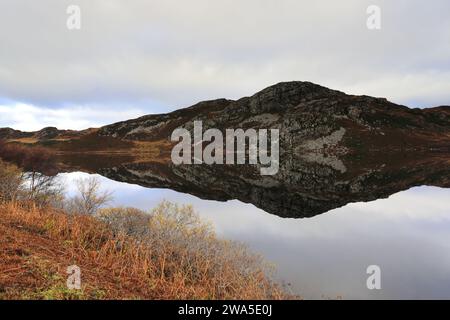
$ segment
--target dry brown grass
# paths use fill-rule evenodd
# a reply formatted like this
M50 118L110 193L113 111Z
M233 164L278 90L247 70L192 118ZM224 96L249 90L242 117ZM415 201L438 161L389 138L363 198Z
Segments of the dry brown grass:
M233 263L222 266L220 274L215 274L211 268L218 261L212 261L213 256L197 254L191 250L182 250L176 246L167 245L161 253L161 248L155 250L149 244L139 243L130 236L115 232L104 223L93 217L77 215L68 215L53 209L42 209L29 205L9 203L0 206L0 298L5 299L270 299L287 298L281 289L268 279L263 269L250 270L245 276ZM82 290L70 290L66 288L66 268L71 265L78 265L81 269Z
M7 141L10 142L15 143L30 144L34 144L38 142L39 140L33 137L28 137L30 138L25 138L11 139Z
M135 157L135 162L141 162L150 161L164 163L168 162L170 159L170 152L173 146L171 142L167 140L160 140L158 141L133 141L134 146L131 152Z

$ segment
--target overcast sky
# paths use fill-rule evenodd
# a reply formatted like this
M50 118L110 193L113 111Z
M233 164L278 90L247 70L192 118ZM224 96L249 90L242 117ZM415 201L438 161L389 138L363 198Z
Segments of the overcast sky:
M291 0L191 0L187 1L101 0L0 0L0 127L8 126L24 130L35 130L45 126L78 129L101 125L150 113L166 112L191 105L201 100L225 97L233 99L249 95L277 82L295 80L310 81L349 93L385 97L394 102L414 107L426 107L450 104L450 2L446 0L415 1L411 0L382 1L378 0L309 1ZM381 8L381 30L368 30L366 8L373 3ZM68 5L78 5L81 9L81 30L67 30Z

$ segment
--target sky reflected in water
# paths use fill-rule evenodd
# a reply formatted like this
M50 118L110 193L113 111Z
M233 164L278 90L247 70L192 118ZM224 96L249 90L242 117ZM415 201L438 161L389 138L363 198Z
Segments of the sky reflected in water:
M418 187L392 195L388 198L365 203L353 203L308 219L285 219L267 213L251 205L236 201L220 202L200 199L194 196L164 189L151 189L114 181L100 176L103 188L114 191L114 206L131 206L146 210L150 209L163 199L179 203L191 203L204 219L211 221L220 237L245 243L254 251L260 253L277 267L277 278L291 285L289 290L306 298L331 298L410 299L450 298L450 190L434 187ZM370 265L378 265L381 269L381 290L368 290L366 286L366 268ZM74 180L89 175L81 173L60 174L67 185L67 192L72 195L75 191Z

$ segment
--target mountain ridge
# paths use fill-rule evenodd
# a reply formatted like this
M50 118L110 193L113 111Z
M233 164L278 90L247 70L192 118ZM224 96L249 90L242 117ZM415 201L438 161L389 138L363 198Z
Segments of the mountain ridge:
M358 143L378 148L387 144L401 148L419 147L423 148L432 147L447 148L450 135L450 106L441 106L425 109L413 108L393 103L384 98L380 98L363 95L349 95L343 92L327 88L311 82L297 81L276 83L250 96L234 100L224 98L199 102L189 107L180 109L167 113L146 115L133 119L126 120L103 126L97 129L88 129L80 131L70 130L59 130L52 126L33 132L24 132L8 128L0 128L0 139L13 140L20 142L42 142L55 140L66 141L81 139L86 136L91 140L108 138L123 141L170 141L171 134L176 128L183 127L191 130L193 120L202 120L204 129L213 128L224 129L229 128L280 129L286 141L319 137L329 135L340 128L344 128L348 135L357 140L357 135L364 134L366 140Z

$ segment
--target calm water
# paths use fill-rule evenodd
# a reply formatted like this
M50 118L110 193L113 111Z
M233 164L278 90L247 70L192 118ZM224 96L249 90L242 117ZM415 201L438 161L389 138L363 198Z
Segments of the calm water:
M118 182L99 176L104 188L114 191L114 205L131 206L143 209L150 209L163 199L179 203L193 204L199 214L205 219L211 221L220 237L245 243L254 251L260 253L277 267L277 279L290 284L291 291L306 298L335 298L340 296L344 298L396 299L403 298L450 298L450 190L436 187L417 187L391 195L388 199L382 199L369 202L351 203L311 218L298 219L282 218L236 200L224 202L202 200L194 196L166 189L146 188L131 184ZM366 286L366 268L370 265L378 265L381 269L381 290L368 290ZM74 180L89 174L75 172L60 174L67 184L69 193L75 192Z

